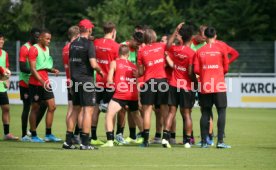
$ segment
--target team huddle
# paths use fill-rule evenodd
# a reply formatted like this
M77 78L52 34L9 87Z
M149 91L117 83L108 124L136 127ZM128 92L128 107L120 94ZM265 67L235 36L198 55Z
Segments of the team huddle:
M186 149L195 144L193 133L192 109L197 97L202 115L200 121L201 141L197 144L202 148L207 148L214 145L213 138L213 121L212 105L216 106L218 114L217 148L232 148L224 142L224 134L227 104L225 75L228 71L229 64L238 58L238 52L224 42L217 40L217 35L214 27L202 25L196 34L192 26L187 23L179 23L172 35L162 37L161 42L157 42L157 36L154 30L144 26L137 26L131 38L120 44L116 42L116 26L111 21L103 24L104 37L95 39L91 36L94 26L90 20L84 19L79 22L78 26L69 27L68 34L70 41L64 48L62 52L67 81L68 93L68 109L66 117L67 132L65 140L61 148L70 149L92 150L99 149L95 146L106 147L112 147L116 145L126 145L134 143L138 144L142 147L148 147L152 144L159 144L166 148L171 148L171 144L175 144L176 124L176 113L179 106L183 122L183 144ZM21 141L28 142L58 142L62 140L52 134L52 125L56 106L48 75L49 72L58 75L60 70L53 68L53 60L50 55L48 46L51 40L51 33L46 30L32 29L30 40L20 48L20 95L23 102L22 121L22 136ZM3 45L0 40L0 77L0 103L3 115L4 133L4 140L15 140L19 139L9 132L9 103L7 95L8 81L3 78L10 76L7 52L2 49ZM101 112L106 112L105 120L106 142L98 139L97 134L98 117ZM44 140L39 137L35 131L46 111L46 131ZM155 136L151 141L149 137L151 124L151 114L153 110L156 115L156 131ZM129 127L129 137L123 138L126 120ZM28 116L30 125L30 134L27 134ZM115 135L114 128L117 120L117 130ZM0 35L0 39L4 39L3 35ZM138 126L139 132L135 133Z

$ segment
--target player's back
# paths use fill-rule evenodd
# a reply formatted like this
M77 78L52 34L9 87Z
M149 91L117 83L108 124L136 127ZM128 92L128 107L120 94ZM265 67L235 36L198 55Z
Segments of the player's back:
M94 41L96 56L97 62L98 64L101 68L103 72L106 76L102 77L97 74L96 77L96 81L106 83L107 79L107 75L109 70L111 61L115 60L118 56L119 48L119 44L114 41L115 40L103 38L99 38Z

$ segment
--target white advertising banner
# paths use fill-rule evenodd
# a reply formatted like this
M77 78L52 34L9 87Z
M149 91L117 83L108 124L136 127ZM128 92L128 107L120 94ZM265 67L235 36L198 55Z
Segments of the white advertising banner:
M272 108L276 108L276 78L257 78L251 77L253 78L237 78L233 79L233 95L237 96L233 96L229 95L229 106L238 107L255 107Z
M50 76L50 80L54 94L55 98L56 105L57 104L63 105L68 103L67 98L67 93L66 80L65 76L55 77ZM10 87L8 92L9 100L11 104L20 104L23 102L20 100L19 81L19 76L11 76L10 79Z
M255 107L272 108L276 108L276 77L267 78L253 77L248 78L240 77L235 77L233 78L227 78L228 92L227 91L228 105L230 107ZM65 76L63 77L54 77L50 77L52 87L54 92L56 104L67 104L67 97L66 80ZM20 97L18 76L12 76L10 79L10 88L8 92L9 98L11 104L21 104Z

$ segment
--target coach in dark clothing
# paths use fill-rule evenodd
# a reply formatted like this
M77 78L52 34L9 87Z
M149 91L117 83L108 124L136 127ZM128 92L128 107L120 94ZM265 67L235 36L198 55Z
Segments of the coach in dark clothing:
M63 149L74 149L78 148L72 143L73 136L74 138L73 131L79 114L83 114L82 130L81 137L81 141L80 150L92 150L96 149L96 147L89 145L89 134L91 126L92 116L94 108L96 102L95 95L95 87L93 83L93 75L94 69L101 75L103 76L102 72L96 61L95 51L93 42L89 41L88 38L91 34L94 26L88 19L84 19L79 22L80 32L80 37L73 41L70 46L69 56L70 64L70 73L72 81L72 85L71 89L73 100L73 110L68 120L67 130L66 135L66 140L63 145ZM83 109L82 113L79 112Z

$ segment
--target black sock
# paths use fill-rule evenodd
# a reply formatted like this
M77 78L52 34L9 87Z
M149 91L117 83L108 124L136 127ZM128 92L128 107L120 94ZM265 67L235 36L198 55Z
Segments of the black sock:
M5 124L3 125L4 127L4 133L5 135L9 134L9 124Z
M155 138L161 138L161 133L157 132L155 134Z
M129 128L130 133L129 137L133 139L136 139L136 128Z
M218 120L217 124L218 130L218 143L223 143L223 139L225 127L226 121L226 108L217 108L218 114Z
M169 140L170 136L169 131L165 130L163 130L163 139Z
M186 131L184 127L183 130L183 141L185 141Z
M186 135L185 139L185 143L190 143L191 139L191 136Z
M79 135L79 128L77 123L75 127L74 135Z
M82 133L81 136L82 145L86 145L85 146L89 145L89 133Z
M107 140L114 140L114 132L106 132Z
M52 134L51 129L52 128L46 128L46 135L51 135Z
M124 127L121 127L121 132L123 136L124 133Z
M21 117L22 131L22 137L26 136L27 134L28 117L29 116L30 108L31 103L29 101L25 100L23 100L23 109Z
M170 134L170 138L171 138L175 139L176 135L176 133L175 132L171 132Z
M72 144L73 132L71 132L67 131L66 134L66 142L69 146L70 145Z
M208 124L210 117L210 116L212 113L212 108L208 107L205 107L201 109L202 113L202 115L200 121L201 137L202 143L206 143L206 138L208 134L209 128Z
M144 129L143 135L144 137L144 143L148 143L149 137L149 129Z
M123 136L124 128L125 127L121 127L120 124L117 124L117 128L116 135L121 133Z
M212 140L213 140L213 134L209 134L209 139Z
M91 129L91 139L93 140L97 140L97 135L96 130L97 132L97 127L96 126L92 126Z
M79 129L79 135L83 134L82 133L82 129L80 127Z
M35 131L31 131L30 130L32 137L36 137L37 136L37 132Z
M191 133L191 138L193 139L194 138L193 131Z
M121 127L121 125L117 123L117 128L116 135L120 133Z
M38 126L46 112L48 107L47 106L45 102L43 102L40 104L40 108L38 113L37 114L36 127L38 127Z
M136 136L137 137L138 136L143 137L143 132L139 132Z

